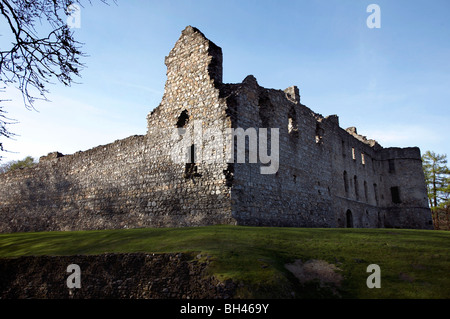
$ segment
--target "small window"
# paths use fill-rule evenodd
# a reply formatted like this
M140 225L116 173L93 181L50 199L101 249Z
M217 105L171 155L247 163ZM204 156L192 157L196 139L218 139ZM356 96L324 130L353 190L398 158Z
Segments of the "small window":
M358 184L357 177L358 176L354 175L354 181L355 195L357 200L359 200Z
M227 169L222 171L225 177L226 186L229 187L233 186L234 174L234 164L230 163L227 164Z
M356 148L352 147L352 159L355 160L356 160L356 156L355 149Z
M396 204L397 204L401 203L399 189L399 187L395 186L390 188L391 192L392 202Z
M178 118L176 125L177 128L184 128L188 122L189 121L189 117L188 112L189 111L185 110L183 111L182 111Z
M344 171L343 175L344 181L344 186L346 195L348 192L348 178L347 173L348 172Z
M395 173L395 163L393 159L389 159L391 160L388 160L389 166L389 173Z
M195 144L193 144L189 147L187 157L188 157L185 165L185 169L184 178L188 179L194 177L201 176L197 171L198 168L195 162L196 158L196 149Z
M364 187L365 201L368 202L368 192L367 183L368 182L364 181Z
M363 153L361 153L361 161L362 165L365 165L365 154Z
M375 182L373 185L374 190L374 194L376 205L380 204L379 203L378 194L377 188L377 184Z

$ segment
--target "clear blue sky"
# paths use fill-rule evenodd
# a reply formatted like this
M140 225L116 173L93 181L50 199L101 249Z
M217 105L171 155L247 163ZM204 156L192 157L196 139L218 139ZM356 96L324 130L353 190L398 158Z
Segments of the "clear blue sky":
M92 6L87 3L81 10L81 28L75 30L75 38L84 43L83 50L89 56L82 60L87 66L77 84L67 88L58 83L49 87L48 102L40 102L35 105L38 112L25 110L18 92L9 88L5 96L14 100L4 104L9 116L21 121L9 128L19 135L14 140L3 140L7 149L18 153L3 154L6 161L24 158L27 154L37 158L53 151L69 154L104 144L136 134L146 134L146 115L161 102L166 75L164 60L187 24L197 27L211 40L223 49L224 61L224 83L239 83L250 73L256 77L260 85L268 88L283 89L292 85L299 86L302 103L324 116L335 114L339 115L341 127L356 126L360 134L376 140L384 147L395 146L402 147L419 146L423 152L429 150L450 155L449 131L450 117L450 0L377 0L231 1L128 1L120 0L108 6L94 0ZM366 7L373 2L381 7L381 29L368 29Z

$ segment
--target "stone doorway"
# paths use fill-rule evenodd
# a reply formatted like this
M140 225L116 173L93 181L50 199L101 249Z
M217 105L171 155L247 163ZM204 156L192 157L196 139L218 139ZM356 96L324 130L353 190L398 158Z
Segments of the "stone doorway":
M352 213L350 209L349 208L346 212L346 227L349 228L353 228L353 218Z

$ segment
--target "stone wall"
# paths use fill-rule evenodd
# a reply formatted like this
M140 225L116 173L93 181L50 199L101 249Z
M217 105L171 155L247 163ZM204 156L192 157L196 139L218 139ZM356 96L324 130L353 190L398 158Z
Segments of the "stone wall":
M0 232L179 226L226 224L315 227L387 227L432 228L427 199L419 148L383 148L376 142L358 134L355 128L341 129L337 115L324 117L301 104L299 90L295 86L282 90L261 88L253 76L248 76L239 84L222 84L222 50L196 29L188 26L166 58L167 78L162 102L147 116L148 130L146 136L134 136L86 151L64 156L57 152L41 158L37 167L2 174L0 182ZM262 174L261 168L272 164L261 160L261 143L254 145L246 141L246 163L237 162L238 151L233 134L238 127L243 131L254 128L258 136L262 128L268 128L268 156L277 137L270 129L277 128L279 135L279 156L275 174ZM259 151L256 162L249 160L253 145Z
M327 190L331 176L330 165L325 156L315 144L315 132L316 114L300 104L299 97L291 99L286 92L279 90L271 90L260 87L253 76L249 76L239 85L229 85L228 89L229 93L227 101L230 107L236 115L233 118L233 127L247 128L279 128L279 168L275 174L261 174L260 168L264 165L260 162L253 164L235 164L235 180L232 191L232 198L234 202L233 213L239 224L311 227L328 227L334 225L334 214L331 209L332 196ZM291 120L293 127L290 133L288 127ZM272 144L271 135L269 134L269 149ZM296 89L291 87L287 91Z
M252 127L277 127L280 133L279 168L278 173L271 175L261 175L260 170L261 163L251 164L235 164L235 180L232 190L232 198L234 199L233 214L239 224L309 227L381 227L432 228L431 214L428 206L420 153L419 148L383 148L376 142L358 134L356 128L352 127L345 130L339 127L339 118L335 115L325 117L314 112L300 102L299 88L291 87L283 91L261 88L253 76L249 76L240 84L225 85L223 91L228 93L227 103L236 115L233 119L232 127L241 127L245 129ZM393 199L392 188L399 190L398 199Z
M58 230L97 229L145 227L207 225L218 223L225 224L235 223L231 216L230 190L224 172L228 167L227 163L197 165L195 174L186 177L186 164L173 163L171 154L172 148L183 136L174 137L172 132L176 129L181 112L187 110L188 118L182 128L192 132L195 118L200 118L205 122L226 124L225 105L218 100L219 93L215 86L221 79L221 50L204 37L197 29L187 27L166 60L168 78L162 102L148 117L148 133L144 136L134 136L86 151L64 156L56 152L42 158L36 167L7 173L1 176L0 201L0 232Z
M234 297L238 285L230 280L223 282L208 274L208 261L195 260L192 256L180 253L176 254L147 254L143 253L111 254L99 255L53 256L25 256L17 258L0 258L0 299L7 299L217 299L226 299ZM66 282L69 275L66 268L71 264L78 264L81 269L81 287L69 289Z

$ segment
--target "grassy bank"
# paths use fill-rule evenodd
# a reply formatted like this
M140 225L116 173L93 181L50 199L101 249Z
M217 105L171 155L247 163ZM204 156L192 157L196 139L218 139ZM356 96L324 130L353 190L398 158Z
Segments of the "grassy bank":
M392 229L322 229L300 228L274 228L231 226L211 226L209 227L146 229L62 232L0 234L0 258L13 257L28 255L65 255L140 252L162 253L169 252L192 252L193 258L205 258L211 261L210 272L221 279L231 279L242 283L238 291L240 297L285 298L291 297L322 298L338 297L349 298L450 298L450 233L443 231L406 230ZM304 262L311 260L322 260L336 266L343 279L337 287L322 285L316 280L301 284L284 265L300 259ZM381 288L368 289L365 281L369 275L366 271L368 264L378 264L381 270Z

